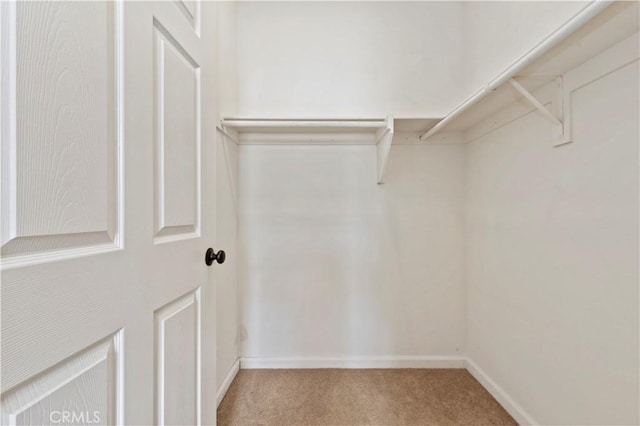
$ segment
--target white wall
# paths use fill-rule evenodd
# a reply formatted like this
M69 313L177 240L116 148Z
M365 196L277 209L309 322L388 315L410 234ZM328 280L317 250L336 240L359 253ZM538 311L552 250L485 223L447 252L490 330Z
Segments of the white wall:
M238 38L239 114L251 116L323 116L336 117L385 116L390 113L400 116L439 116L449 111L470 90L464 87L464 67L462 50L464 39L462 2L241 2L238 7Z
M221 118L236 115L238 111L238 87L239 87L237 62L238 58L237 33L237 11L238 3L221 1L216 3L218 10L218 38L217 43L219 59L217 62L218 70L217 68L218 89L216 94L218 103L218 114Z
M517 59L525 54L587 5L590 2L576 1L470 1L464 3L464 23L465 37L464 51L466 75L465 80L471 89L467 95L478 89L503 71Z
M468 154L467 207L468 349L470 357L536 421L545 424L639 424L639 322L638 221L639 187L638 161L639 73L637 61L575 89L572 96L573 144L552 148L549 123L537 113L531 113L470 144Z
M567 21L589 3L585 1L517 1L425 2L241 2L238 6L238 76L239 82L238 113L247 116L384 116L390 113L400 116L436 117L445 115L462 101Z
M335 357L401 355L458 355L464 353L465 301L463 281L463 186L464 146L393 146L385 185L376 185L376 146L241 146L240 151L240 174L241 314L244 339L241 352L243 357Z

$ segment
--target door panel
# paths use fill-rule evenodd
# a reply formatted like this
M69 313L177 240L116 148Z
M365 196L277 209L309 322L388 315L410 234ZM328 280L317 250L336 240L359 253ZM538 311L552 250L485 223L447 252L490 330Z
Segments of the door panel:
M116 43L116 5L108 3L52 3L21 2L3 5L3 54L2 109L3 113L2 190L2 255L5 263L31 262L55 251L54 258L71 253L85 252L91 248L114 248L118 243L119 167L118 112L122 106L116 90L121 77L117 71L120 60Z
M156 20L154 24L155 36L155 101L156 187L157 205L156 218L157 228L155 241L159 242L199 236L200 206L200 170L199 166L200 160L200 67L190 55L166 29Z
M0 93L2 141L2 195L0 199L2 242L0 264L2 275L2 391L9 389L41 371L81 352L122 327L108 322L119 310L112 305L100 303L111 292L127 282L119 267L108 268L108 262L116 256L111 253L76 262L74 258L99 253L116 252L121 246L121 188L122 98L119 91L122 83L122 48L118 35L122 29L121 7L113 3L51 3L3 2L0 7L2 81ZM77 327L80 320L85 327Z
M161 425L167 424L174 425L199 423L200 403L198 396L200 392L200 290L198 289L156 311L156 424Z
M199 19L200 11L200 1L180 0L176 0L176 4L197 34L200 35L200 23Z
M206 247L215 246L215 127L200 117L215 117L215 27L198 25L202 16L209 23L216 23L215 4L168 2L54 2L0 3L2 75L1 89L2 177L1 327L2 424L154 424L215 424L215 294L204 258Z
M109 425L122 422L122 404L120 400L122 396L122 331L69 358L27 384L15 388L3 397L3 424L29 424L40 425L56 423Z

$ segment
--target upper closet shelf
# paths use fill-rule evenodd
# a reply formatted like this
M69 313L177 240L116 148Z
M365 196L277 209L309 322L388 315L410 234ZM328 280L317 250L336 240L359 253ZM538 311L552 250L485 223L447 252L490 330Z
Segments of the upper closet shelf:
M273 133L277 134L290 133L321 133L325 132L340 133L375 133L378 129L387 127L387 120L384 118L360 119L333 119L329 118L315 119L311 119L305 118L301 119L263 118L225 118L220 123L222 127L235 129L239 133Z
M218 129L226 138L240 145L253 145L257 144L276 145L290 144L309 145L377 145L377 182L382 184L395 131L418 134L423 127L433 125L438 122L439 118L395 118L390 115L385 118L359 118L355 119L333 118L301 118L297 119L287 118L225 118L221 120Z
M536 108L554 127L555 146L570 142L569 128L564 128L570 117L563 117L563 112L568 114L565 97L567 89L563 85L562 76L604 50L637 32L638 28L637 18L638 8L637 2L624 2L592 1L568 21L502 72L479 89L436 124L422 129L419 139L423 141L435 141L434 137L437 133L461 135L456 140L463 142L474 140L478 135L479 127L487 127L486 120L518 101L525 101L530 108ZM537 99L533 93L552 82L556 82L554 88L558 105L554 105L554 110L549 111L544 104Z
M398 118L390 115L384 118L355 118L351 119L339 118L237 118L233 117L221 119L219 129L232 134L227 135L239 144L376 144L381 130L391 129L390 131L398 133L418 133L426 127L430 127L439 122L441 118Z

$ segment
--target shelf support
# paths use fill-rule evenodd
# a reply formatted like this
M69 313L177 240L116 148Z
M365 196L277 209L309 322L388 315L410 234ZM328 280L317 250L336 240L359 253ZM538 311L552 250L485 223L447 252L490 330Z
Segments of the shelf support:
M225 127L221 125L216 125L216 130L223 135L223 137L236 144L236 145L240 145L237 139L229 134Z
M520 72L570 35L575 32L583 25L605 9L613 2L609 0L593 0L577 14L539 43L532 49L523 56L518 59L505 70L478 90L471 96L465 100L433 127L423 132L418 138L423 141L432 136L443 128L455 118L461 114L470 107L478 102L498 87ZM570 139L565 142L558 143L558 145L569 142Z
M234 175L234 169L231 164L230 155L228 151L227 140L234 144L238 145L238 142L236 138L230 135L224 127L216 124L216 129L222 136L221 140L223 149L229 182L231 195L236 213L238 210L238 203L237 184L236 179Z
M379 129L376 133L377 163L377 183L382 185L387 165L394 134L394 120L392 115L386 116L386 124L384 128Z
M562 77L557 77L555 82L556 88L556 98L553 103L556 114L553 113L546 108L544 104L513 78L509 79L509 83L546 118L554 125L554 129L553 133L554 139L554 146L562 145L571 142L571 139L564 119L564 93L562 81Z

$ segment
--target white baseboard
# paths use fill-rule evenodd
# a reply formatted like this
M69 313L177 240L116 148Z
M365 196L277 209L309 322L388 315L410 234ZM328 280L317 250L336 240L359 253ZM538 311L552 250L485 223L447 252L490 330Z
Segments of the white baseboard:
M333 368L356 369L379 368L465 368L465 358L461 356L374 356L372 357L337 357L333 358L329 357L297 358L254 358L248 357L240 359L240 366L244 369L312 369Z
M469 372L496 400L516 421L520 425L535 425L539 424L516 402L493 380L476 364L471 359L467 358L466 361L466 367Z
M224 380L220 386L217 391L217 402L216 407L220 405L220 404L227 392L230 386L237 374L239 370L240 366L240 359L236 359L236 360L231 367Z

